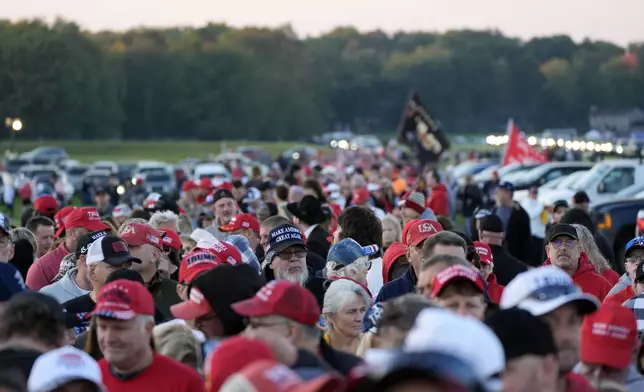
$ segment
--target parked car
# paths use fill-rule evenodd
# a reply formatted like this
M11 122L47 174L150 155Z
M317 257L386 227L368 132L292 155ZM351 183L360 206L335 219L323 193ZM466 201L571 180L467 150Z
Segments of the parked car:
M624 250L626 243L634 237L636 232L636 222L639 211L644 209L644 198L628 198L624 199L614 199L591 204L591 216L598 230L613 244L613 250L615 254L615 260L622 261L624 254ZM623 268L620 262L616 263L618 268ZM617 271L621 273L624 271Z
M205 162L195 165L193 173L193 178L196 180L200 180L206 177L212 179L214 184L220 183L224 181L229 181L233 178L230 172L223 164L215 162Z
M31 164L29 160L25 159L17 158L19 159L7 159L5 162L5 170L9 173L13 175L17 173L21 167Z
M75 192L79 192L82 188L83 183L83 179L85 175L89 168L89 166L85 165L78 165L76 166L72 166L67 169L66 172L70 182L74 188Z
M51 162L56 163L62 160L69 159L69 157L65 149L58 147L43 146L24 153L20 155L20 158L27 160L33 163L42 162Z
M149 171L141 174L141 178L143 179L143 185L148 193L152 193L154 192L162 194L169 194L173 193L177 191L176 185L176 181L174 173L169 173L165 171Z
M598 202L614 198L617 193L625 189L635 185L644 185L644 164L640 163L639 160L631 159L633 160L610 160L597 163L584 178L584 179L575 185L575 189L570 190L570 198L577 191L582 190L586 192L592 202Z
M148 161L138 162L134 169L132 175L132 184L136 183L137 179L143 178L145 174L152 172L164 172L173 176L174 170L173 166L162 162Z
M241 146L236 149L236 152L241 154L252 160L263 164L269 166L273 163L274 157L270 154L260 147L254 146Z
M34 199L41 193L39 184L47 183L51 183L52 174L56 174L63 184L64 190L64 201L66 202L72 199L75 192L73 185L70 182L66 173L54 165L26 165L19 169L19 170L14 177L14 186L17 190L21 188L28 182L32 188L32 194Z
M111 173L117 173L119 169L118 165L116 162L110 161L98 161L91 164L90 169L93 170L105 170L110 172Z
M566 200L570 202L571 197L569 195L570 190L574 187L576 183L582 180L584 175L585 175L590 171L586 170L582 170L560 177L543 185L538 188L538 200L548 207L558 200ZM528 197L529 193L529 190L521 190L515 192L513 197L515 201L520 201Z
M513 183L515 190L526 190L534 186L538 187L552 180L562 176L566 176L574 172L582 170L589 170L594 165L589 162L581 162L573 161L571 162L553 162L547 163L537 166L515 181Z
M384 152L384 149L381 141L376 136L372 135L359 135L352 139L350 145L351 150L363 152L364 153L380 155Z

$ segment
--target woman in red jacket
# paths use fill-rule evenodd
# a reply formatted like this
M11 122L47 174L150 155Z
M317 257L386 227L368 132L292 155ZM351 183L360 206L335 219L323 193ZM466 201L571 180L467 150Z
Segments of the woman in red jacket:
M494 265L492 252L488 244L481 242L475 241L474 246L479 257L480 263L480 272L488 284L488 294L490 298L494 303L499 304L500 302L504 287L497 283L496 275L492 272Z

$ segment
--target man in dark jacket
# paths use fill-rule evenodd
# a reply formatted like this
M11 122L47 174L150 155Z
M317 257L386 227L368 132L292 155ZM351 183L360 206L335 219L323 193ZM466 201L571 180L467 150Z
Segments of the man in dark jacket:
M295 363L290 367L295 370L307 368L311 371L328 372L329 367L345 375L361 362L359 358L352 355L340 352L327 345L321 337L321 332L318 326L320 314L320 308L314 295L296 283L282 280L270 282L259 291L255 297L233 304L232 309L241 316L248 318L247 335L260 337L280 331L289 342L298 349L298 357ZM286 324L286 328L275 329L271 326Z
M268 241L268 246L266 254L264 272L265 277L269 275L266 271L270 270L275 280L285 280L298 283L312 292L318 301L320 307L322 307L324 299L324 279L315 276L309 273L306 260L308 249L301 232L298 228L290 224L283 224L270 231Z
M319 225L326 221L327 217L323 210L321 201L314 196L308 195L303 197L299 203L289 203L286 208L294 217L293 222L300 228L306 239L307 246L310 251L317 254L326 259L330 246L328 239L329 233Z
M473 175L467 175L465 179L465 184L459 188L457 195L462 204L462 212L465 219L465 228L467 236L471 236L471 221L475 211L483 205L483 194L480 188L473 180Z
M489 245L492 251L494 263L493 272L496 275L498 284L505 286L518 274L527 270L527 266L507 252L503 246L504 234L503 224L500 217L496 215L489 215L481 219L479 234L480 241ZM529 242L524 242L524 244L529 244Z
M496 205L492 212L500 218L503 225L505 236L505 242L508 252L513 256L523 262L530 260L532 236L529 216L519 203L513 201L514 186L508 182L503 182L497 186L495 195L496 199Z

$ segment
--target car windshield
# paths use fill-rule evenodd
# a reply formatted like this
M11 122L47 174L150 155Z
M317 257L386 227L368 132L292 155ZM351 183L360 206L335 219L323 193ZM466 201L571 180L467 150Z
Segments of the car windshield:
M145 179L150 182L169 182L171 181L171 177L169 174L160 172L154 172L149 174L148 174Z
M639 196L640 193L644 192L644 185L638 185L636 186L631 186L624 189L616 194L616 196L622 197L626 197Z
M453 172L451 177L456 179L471 173L478 167L482 167L486 168L489 164L478 162L467 162L461 164L454 168Z
M583 171L578 171L571 174L563 178L561 182L557 184L556 189L572 189L576 183L583 180L584 175L590 172L585 170Z
M584 190L593 188L611 169L609 165L599 164L593 167L583 178L583 179L576 183L573 190Z
M23 166L27 165L29 162L26 160L8 160L6 163L6 170L10 173L15 173Z
M516 183L524 183L529 184L534 183L546 174L552 169L552 166L547 165L543 165L532 169L526 172L523 172L519 179L517 179Z
M89 169L86 167L73 167L68 170L68 174L76 176L82 175Z
M24 175L28 178L37 178L41 179L45 177L49 179L54 173L55 175L55 171L49 170L35 170L31 171L23 171Z
M562 181L566 179L566 177L559 177L555 179L554 179L539 187L540 190L547 189L553 189L557 187Z

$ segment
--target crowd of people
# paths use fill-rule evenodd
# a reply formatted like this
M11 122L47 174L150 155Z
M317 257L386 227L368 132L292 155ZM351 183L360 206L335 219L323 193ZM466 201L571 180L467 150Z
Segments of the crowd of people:
M60 206L54 195L40 195L23 215L23 225L14 228L7 216L0 217L0 390L14 392L130 392L360 391L521 392L644 391L644 236L629 241L622 260L616 259L592 224L584 195L556 203L551 209L537 206L537 190L523 203L513 201L513 185L497 180L492 189L473 190L470 178L456 194L451 193L438 169L419 174L382 164L346 175L330 168L298 168L282 179L255 178L214 184L209 179L184 181L180 198L156 194L146 195L141 208L110 200L110 191L96 193L94 206ZM466 222L461 232L453 220L454 206L460 199Z

